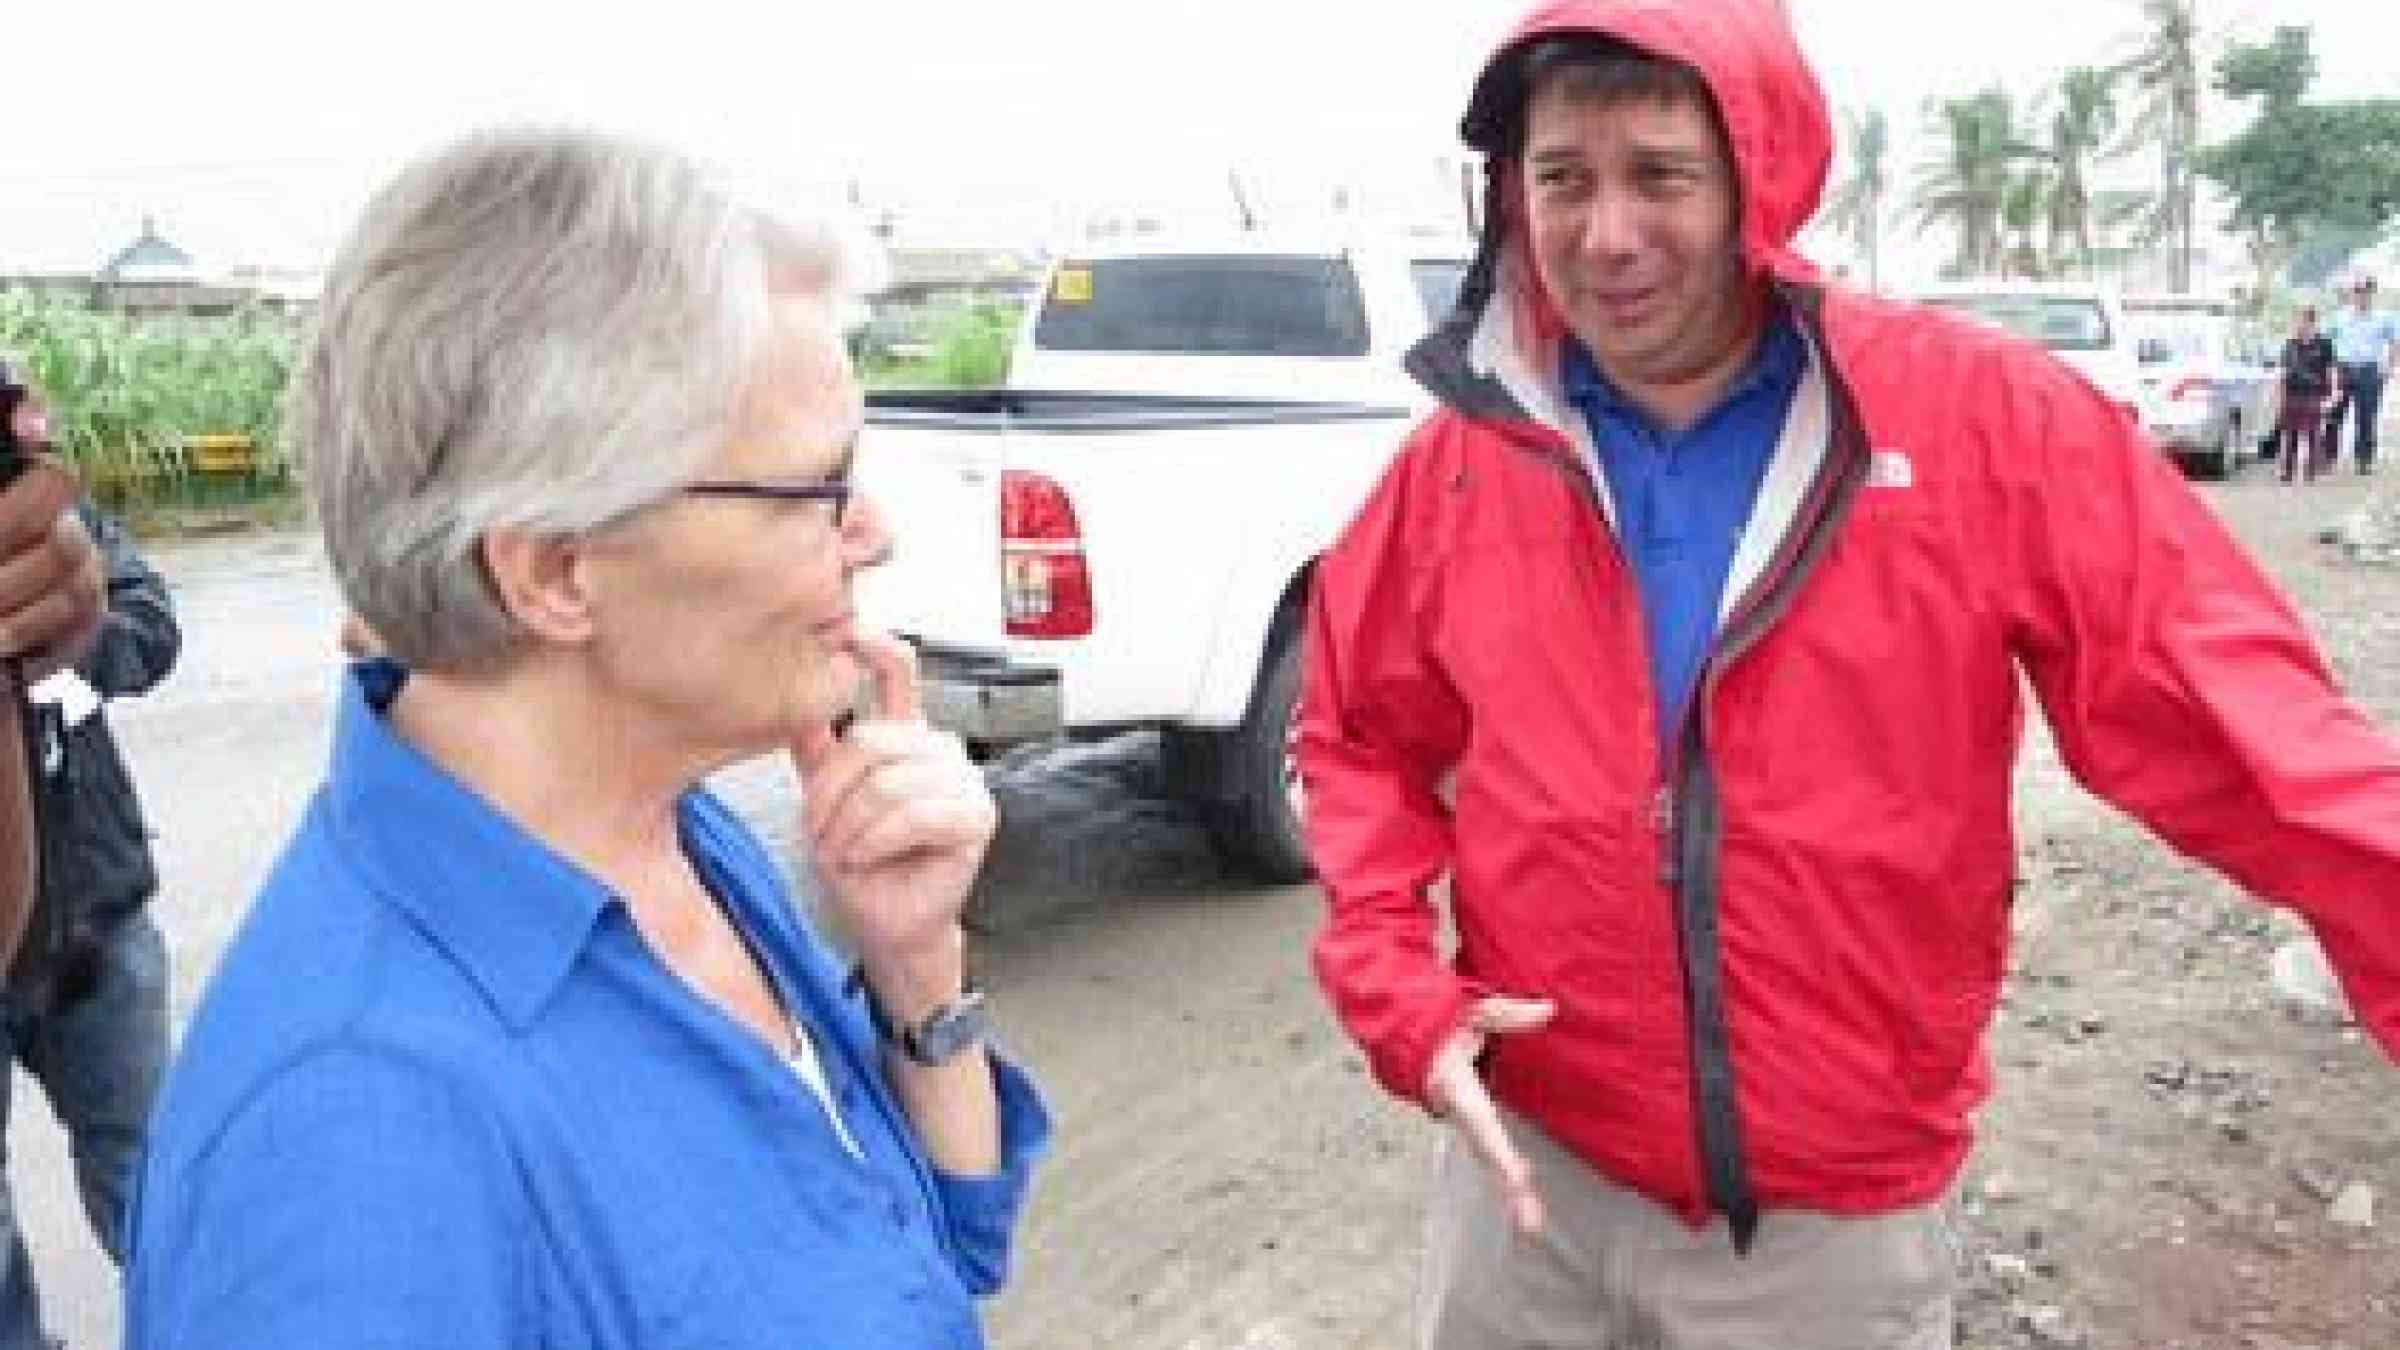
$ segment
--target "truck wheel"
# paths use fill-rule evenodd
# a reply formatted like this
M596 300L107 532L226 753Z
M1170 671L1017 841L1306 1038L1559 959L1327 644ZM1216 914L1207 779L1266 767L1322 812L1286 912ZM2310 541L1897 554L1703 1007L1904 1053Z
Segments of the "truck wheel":
M1300 641L1297 632L1286 632L1274 641L1242 725L1217 739L1228 796L1209 803L1209 822L1219 847L1228 859L1259 880L1273 884L1294 884L1308 880L1314 872L1301 825L1303 799L1296 761L1296 717L1300 678Z

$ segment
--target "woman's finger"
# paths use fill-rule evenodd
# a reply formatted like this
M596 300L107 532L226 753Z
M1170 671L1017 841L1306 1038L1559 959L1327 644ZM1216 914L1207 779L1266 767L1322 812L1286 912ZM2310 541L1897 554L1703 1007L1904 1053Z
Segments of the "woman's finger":
M914 723L923 721L920 674L915 649L905 642L886 633L868 632L859 634L854 641L854 648L869 670L872 679L876 717L887 720Z
M833 806L811 834L811 844L836 857L847 857L857 848L859 839L889 816L914 806L982 795L980 783L970 785L959 782L946 765L916 761L901 761L874 766Z
M992 819L988 806L961 799L920 799L895 806L852 837L835 846L831 854L838 868L849 873L865 873L913 857L977 847L988 841Z

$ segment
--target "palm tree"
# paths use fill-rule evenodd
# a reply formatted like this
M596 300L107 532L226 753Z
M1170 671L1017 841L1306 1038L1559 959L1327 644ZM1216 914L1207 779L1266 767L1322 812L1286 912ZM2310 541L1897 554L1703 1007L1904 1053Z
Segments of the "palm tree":
M2011 175L2002 195L2000 214L2003 248L1999 266L2002 274L2037 280L2046 273L2045 259L2036 237L2052 206L2054 184L2048 168L2036 164Z
M1851 170L1829 204L1828 223L1859 247L1866 260L1869 289L1879 289L1880 228L1884 198L1889 185L1885 161L1889 145L1889 127L1881 108L1870 108L1863 114L1851 114L1845 118L1851 154Z
M2002 216L2014 166L2028 151L2016 131L2013 104L2005 90L1995 85L1968 97L1938 100L1928 110L1937 147L1934 157L1921 166L1912 203L1920 232L1943 225L1955 229L1959 246L1949 270L1954 275L1970 275L1999 270L2003 251Z
M2052 271L2063 271L2066 266L2089 267L2092 258L2095 203L2090 178L2116 122L2114 75L2108 70L2081 65L2069 70L2062 80L2050 126L2050 141L2041 154L2054 178L2048 196L2048 263Z
M2143 96L2126 130L2123 146L2156 145L2161 152L2161 190L2142 223L2145 241L2171 240L2175 246L2175 277L2178 290L2190 289L2196 183L2193 169L2199 141L2199 115L2202 81L2197 0L2140 0L2147 29L2138 36L2136 51L2112 68L2113 73L2131 78Z

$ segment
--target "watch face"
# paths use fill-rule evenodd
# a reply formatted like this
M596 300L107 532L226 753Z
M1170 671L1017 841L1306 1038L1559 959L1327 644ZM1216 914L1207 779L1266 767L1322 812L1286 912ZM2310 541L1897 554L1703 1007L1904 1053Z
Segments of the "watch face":
M912 1031L904 1048L911 1059L921 1064L936 1065L947 1063L984 1038L988 1026L980 991L972 991L934 1014Z

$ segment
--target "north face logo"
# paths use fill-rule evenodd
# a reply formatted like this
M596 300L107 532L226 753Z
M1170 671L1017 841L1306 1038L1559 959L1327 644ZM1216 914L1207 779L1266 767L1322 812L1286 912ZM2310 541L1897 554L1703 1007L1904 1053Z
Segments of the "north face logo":
M1913 464L1907 452L1896 449L1879 449L1872 452L1865 482L1865 487L1888 489L1908 489L1914 486Z

